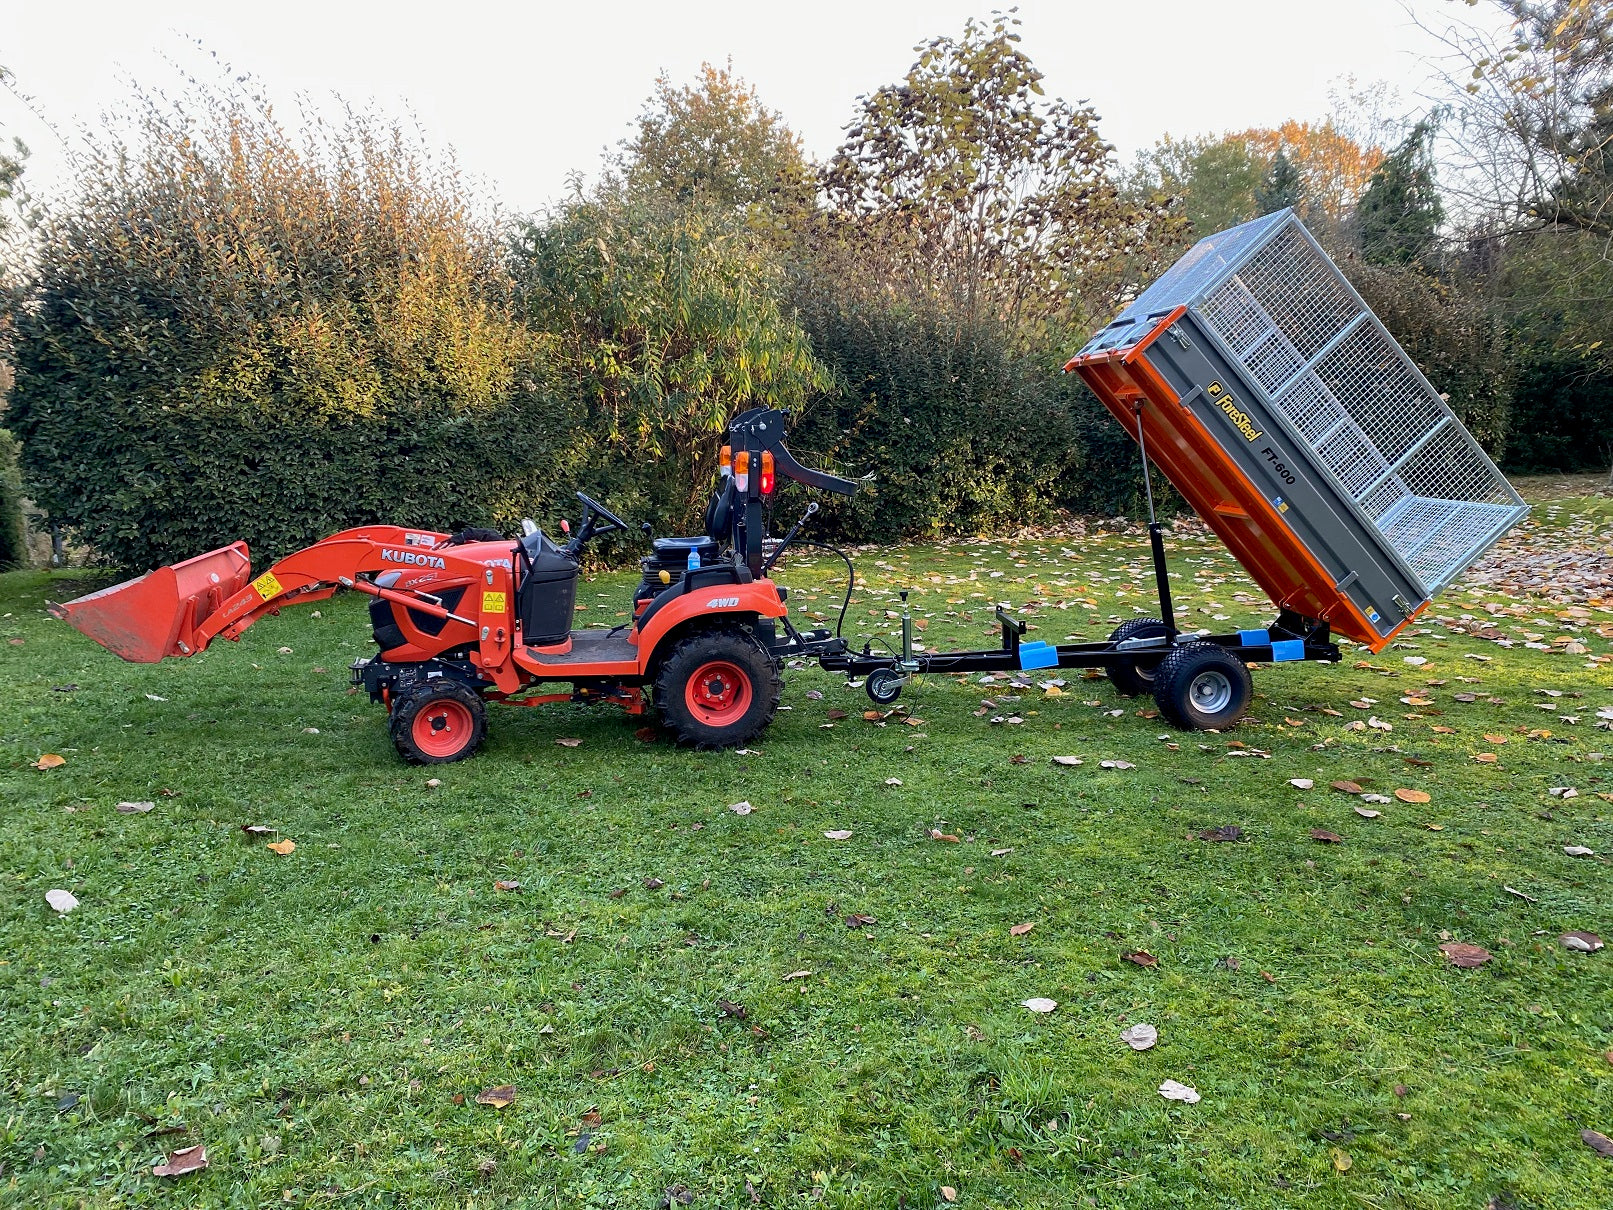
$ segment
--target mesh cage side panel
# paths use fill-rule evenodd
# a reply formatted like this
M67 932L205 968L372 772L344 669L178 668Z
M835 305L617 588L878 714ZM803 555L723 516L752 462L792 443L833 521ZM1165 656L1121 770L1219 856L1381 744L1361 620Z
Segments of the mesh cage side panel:
M1296 227L1285 225L1237 274L1302 360L1308 360L1364 309Z
M1287 219L1286 213L1278 212L1201 239L1168 270L1148 287L1108 326L1095 335L1081 351L1081 355L1129 347L1145 336L1151 325L1147 321L1150 316L1161 315L1179 305L1188 305L1200 300L1220 276L1249 249L1256 246Z
M1430 396L1400 350L1373 325L1363 324L1352 332L1318 365L1316 373L1388 461L1399 459L1448 414L1441 401Z
M1307 374L1275 401L1277 406L1313 448L1325 436L1336 429L1346 414L1338 402L1313 374Z

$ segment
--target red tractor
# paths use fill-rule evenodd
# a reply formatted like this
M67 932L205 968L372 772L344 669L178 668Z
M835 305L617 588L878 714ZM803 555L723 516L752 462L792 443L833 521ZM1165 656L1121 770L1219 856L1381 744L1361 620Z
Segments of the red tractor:
M346 530L288 556L252 579L247 546L239 542L53 608L52 612L126 660L144 662L195 654L220 636L234 641L257 620L287 605L316 602L347 588L367 594L377 655L354 663L352 680L387 708L394 745L412 763L442 763L469 757L485 738L487 701L532 705L555 701L614 703L637 715L652 700L665 726L682 742L714 748L743 744L769 724L779 706L780 668L786 656L839 656L846 644L823 628L800 633L787 617L786 591L767 577L773 563L817 508L816 504L766 556L764 508L781 478L848 495L856 483L799 465L784 444L784 413L752 408L730 422L719 488L707 510L705 534L655 539L631 604L631 620L611 630L571 629L581 553L591 540L634 527L581 491L582 519L558 544L528 519L517 541L483 529L454 533L380 525Z

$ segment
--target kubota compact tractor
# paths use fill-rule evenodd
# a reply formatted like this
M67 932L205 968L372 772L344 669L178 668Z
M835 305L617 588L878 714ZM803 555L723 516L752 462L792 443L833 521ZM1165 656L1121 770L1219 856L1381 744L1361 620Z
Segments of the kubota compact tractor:
M485 737L487 701L532 705L561 700L618 704L639 715L650 695L665 725L684 743L715 747L742 744L764 729L777 711L782 661L788 656L838 654L846 645L824 629L800 633L786 616L786 591L767 577L773 563L817 507L815 503L770 554L764 553L764 509L780 478L848 495L856 483L800 465L784 445L784 414L774 409L751 409L731 421L718 490L707 509L705 534L655 539L633 599L631 620L612 630L571 629L581 553L592 539L634 528L599 502L580 492L581 522L557 544L528 519L517 541L483 529L454 533L380 525L346 530L282 559L252 579L247 546L239 542L51 609L126 661L147 662L197 653L219 636L234 640L262 616L350 589L367 594L377 655L354 663L352 680L388 709L392 739L405 758L422 764L456 761L472 754ZM569 682L569 691L542 693L539 686Z

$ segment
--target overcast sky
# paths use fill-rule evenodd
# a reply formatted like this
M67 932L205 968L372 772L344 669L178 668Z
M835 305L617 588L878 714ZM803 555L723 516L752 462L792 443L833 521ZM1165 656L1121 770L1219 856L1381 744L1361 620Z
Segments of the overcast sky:
M67 144L127 92L128 79L165 85L176 78L168 60L195 65L194 43L260 78L274 97L341 95L418 116L432 145L446 147L510 209L533 211L564 192L568 173L597 171L601 153L624 137L661 69L689 81L703 60L731 63L821 156L835 148L858 95L905 75L918 41L959 30L968 16L988 16L991 6L954 0L814 0L810 3L667 2L359 3L354 0L53 0L0 0L0 58L43 121L14 97L0 95L0 130L22 134L34 151L27 175L34 188L50 192L64 181ZM1031 0L1021 5L1023 46L1045 75L1048 94L1091 101L1101 114L1101 131L1127 158L1162 135L1231 130L1326 114L1329 90L1344 76L1393 85L1408 110L1418 107L1434 47L1399 0L1150 0L1146 3ZM1459 0L1411 0L1424 22L1437 25L1475 13Z

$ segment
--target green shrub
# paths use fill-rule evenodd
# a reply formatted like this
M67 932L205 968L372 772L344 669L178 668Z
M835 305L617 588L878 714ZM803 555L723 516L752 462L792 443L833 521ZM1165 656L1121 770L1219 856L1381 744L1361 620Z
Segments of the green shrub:
M1522 363L1512 405L1512 422L1505 465L1507 470L1522 473L1605 471L1613 464L1613 375L1602 362L1571 354L1542 353Z
M19 446L7 430L0 428L0 571L27 565L28 557L25 520L22 505L22 486L18 460Z
M572 417L549 383L545 344L512 316L500 241L467 203L454 173L408 145L398 131L358 115L300 146L244 91L204 94L194 109L146 99L136 133L103 146L80 165L78 197L45 224L11 337L16 378L7 420L22 441L26 484L39 506L111 562L137 567L166 562L244 537L261 557L280 555L345 526L377 520L423 525L508 519L567 451Z

